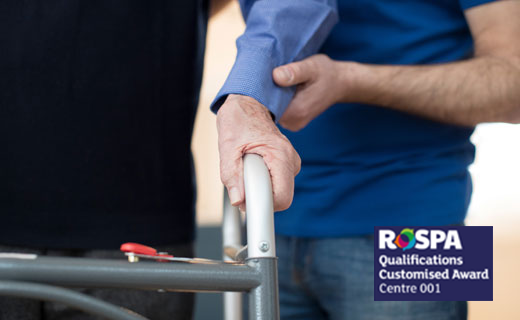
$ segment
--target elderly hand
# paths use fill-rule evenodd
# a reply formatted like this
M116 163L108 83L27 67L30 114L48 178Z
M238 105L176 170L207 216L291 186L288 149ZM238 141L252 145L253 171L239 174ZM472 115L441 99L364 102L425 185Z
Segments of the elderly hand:
M243 155L248 153L257 154L263 157L271 176L273 189L274 211L285 210L291 205L294 191L294 178L300 170L300 158L288 139L280 132L273 121L267 108L251 97L236 95L229 95L217 114L218 143L219 147L221 180L227 188L231 203L235 206L240 205L243 210L245 194L243 179Z
M285 128L292 131L297 131L303 129L308 123L319 115L332 105L339 101L345 88L344 78L345 74L349 70L343 70L346 64L332 60L327 56L322 54L318 54L301 61L281 66L273 70L273 78L276 84L283 87L298 85L296 93L294 97L279 122Z

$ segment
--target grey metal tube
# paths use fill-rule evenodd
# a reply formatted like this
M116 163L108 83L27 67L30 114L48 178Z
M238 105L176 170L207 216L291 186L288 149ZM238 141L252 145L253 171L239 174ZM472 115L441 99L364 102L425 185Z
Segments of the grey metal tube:
M261 280L261 276L258 271L251 267L241 264L207 263L186 263L178 262L172 263L144 262L130 263L125 261L77 258L39 257L37 259L31 260L0 258L0 280L14 280L81 287L135 288L146 289L157 289L187 291L239 291L246 292L258 286Z
M48 301L59 302L95 315L114 320L145 320L147 319L133 312L123 308L115 306L84 294L70 290L46 285L25 283L16 281L0 281L0 295L14 296L14 297L35 299Z
M261 285L253 289L249 293L249 320L266 320L264 319L276 320L280 320L279 307L278 285L277 270L277 258L254 258L247 260L247 264L259 271L262 276L262 280Z
M231 261L236 255L236 251L230 256L226 250L237 251L242 246L241 241L241 217L238 208L232 206L229 199L226 188L224 188L224 203L222 227L223 243L223 261ZM224 320L242 320L242 292L223 292L224 316Z
M276 254L275 246L274 225L273 194L271 180L269 171L262 157L256 154L246 154L244 157L244 183L246 202L246 216L248 257L253 258L267 257L274 258Z

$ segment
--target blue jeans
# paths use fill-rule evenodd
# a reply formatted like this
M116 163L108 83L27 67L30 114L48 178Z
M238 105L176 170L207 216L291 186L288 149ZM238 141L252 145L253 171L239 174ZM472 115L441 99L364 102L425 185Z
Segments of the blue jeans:
M373 283L374 265L374 244L373 237L327 238L296 238L277 235L276 240L279 272L281 319L318 320L324 319L341 320L462 320L467 319L467 301L432 302L421 301L415 302L398 302L374 301Z

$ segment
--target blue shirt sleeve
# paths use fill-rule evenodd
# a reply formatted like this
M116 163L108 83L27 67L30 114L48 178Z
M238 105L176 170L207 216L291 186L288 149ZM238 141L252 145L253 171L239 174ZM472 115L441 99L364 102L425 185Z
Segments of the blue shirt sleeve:
M246 24L245 33L237 39L237 56L233 67L225 83L210 107L215 113L223 103L228 94L240 94L252 97L264 105L274 114L277 120L281 117L294 94L294 88L282 88L275 85L272 78L272 70L278 66L305 58L317 52L323 43L334 25L338 20L336 4L336 0L241 0L240 4Z

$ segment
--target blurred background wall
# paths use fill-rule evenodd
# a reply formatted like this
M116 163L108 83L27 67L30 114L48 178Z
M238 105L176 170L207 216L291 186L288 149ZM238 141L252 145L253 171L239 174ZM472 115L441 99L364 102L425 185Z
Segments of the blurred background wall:
M467 221L468 225L494 225L494 302L470 302L470 320L511 319L520 319L520 308L516 305L520 290L520 231L520 153L520 125L486 124L478 126L472 138L477 147L476 160L471 169L474 185L474 191ZM235 2L210 20L207 42L204 77L192 146L196 164L198 197L197 204L197 220L200 227L199 235L198 256L220 258L219 226L222 212L222 186L220 182L218 167L218 156L215 117L209 110L209 105L223 83L233 64L236 52L235 39L244 31L244 26L237 3ZM219 294L203 294L198 296L197 307L197 319L220 319Z

